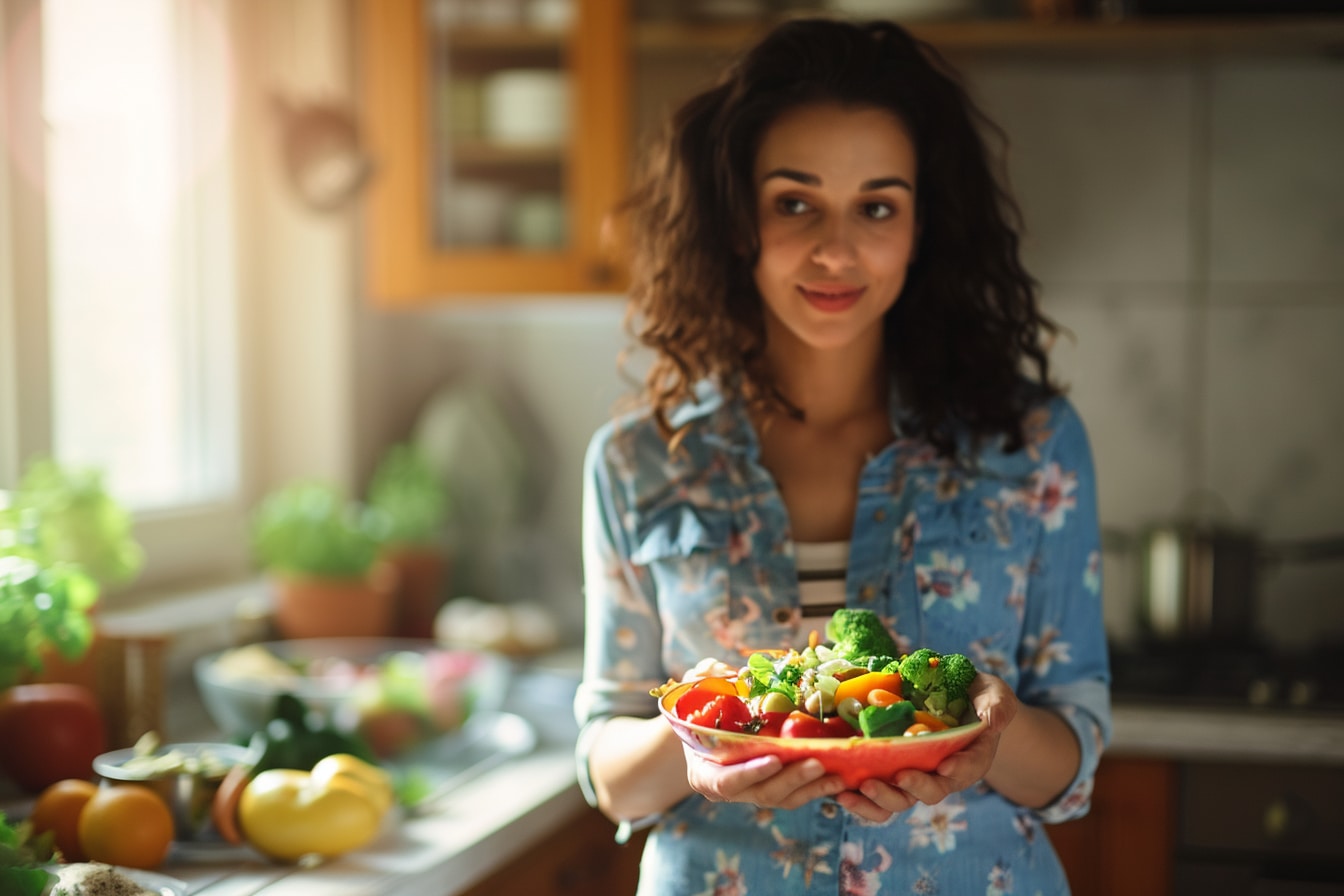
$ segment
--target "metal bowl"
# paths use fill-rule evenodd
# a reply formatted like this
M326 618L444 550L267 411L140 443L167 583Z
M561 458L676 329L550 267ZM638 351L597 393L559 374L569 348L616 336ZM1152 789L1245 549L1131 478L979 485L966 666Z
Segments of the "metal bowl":
M172 813L176 841L189 843L221 841L210 816L212 802L224 776L234 765L254 762L257 757L246 747L224 742L165 743L151 754L140 753L134 747L102 753L93 760L92 768L103 780L104 786L132 783L147 786L165 800ZM159 765L147 764L151 759Z

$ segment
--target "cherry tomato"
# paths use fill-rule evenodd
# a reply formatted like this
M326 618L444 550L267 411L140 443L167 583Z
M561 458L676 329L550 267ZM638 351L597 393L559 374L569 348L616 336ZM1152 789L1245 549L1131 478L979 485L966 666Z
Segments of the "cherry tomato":
M782 725L790 713L786 712L764 712L759 715L760 725L755 734L765 736L781 736Z
M859 734L859 731L843 718L837 715L832 715L823 722L828 731L828 736L835 737L851 737Z
M720 694L715 696L701 708L692 712L686 720L692 724L729 731L741 731L753 719L746 702L735 694Z
M830 716L824 721L802 711L793 711L785 719L781 729L781 736L795 738L828 738L849 737L858 733L840 716Z
M734 682L723 678L706 678L698 681L678 698L674 706L674 712L678 718L689 721L691 714L701 709L719 695L737 695L738 691Z
M793 711L787 716L781 727L781 736L788 738L817 738L830 736L829 732L824 723L819 719L801 711Z

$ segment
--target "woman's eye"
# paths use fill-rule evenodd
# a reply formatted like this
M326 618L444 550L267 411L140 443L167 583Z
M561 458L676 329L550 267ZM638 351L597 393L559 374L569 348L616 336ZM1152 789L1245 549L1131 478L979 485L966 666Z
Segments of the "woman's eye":
M776 208L782 213L786 215L797 215L805 213L810 207L804 200L792 197L782 197L776 201Z
M864 204L862 211L865 216L873 220L882 220L890 218L895 215L895 210L893 206L884 202L872 202Z

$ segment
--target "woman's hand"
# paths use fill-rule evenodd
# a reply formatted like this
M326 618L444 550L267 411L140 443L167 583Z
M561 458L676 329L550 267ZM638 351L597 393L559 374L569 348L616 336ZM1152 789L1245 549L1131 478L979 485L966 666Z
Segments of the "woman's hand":
M967 693L979 719L986 723L984 731L962 750L944 759L932 774L909 769L898 773L891 783L873 779L861 783L859 791L841 793L836 800L848 811L870 821L881 823L921 802L932 805L940 802L950 794L970 787L986 776L995 758L1001 735L1016 715L1020 704L1012 689L999 677L978 672Z
M818 759L809 759L785 765L778 757L768 756L729 765L721 765L711 762L689 747L685 747L687 777L691 787L711 801L750 803L760 807L795 809L815 799L838 795L845 787L840 775L827 775Z

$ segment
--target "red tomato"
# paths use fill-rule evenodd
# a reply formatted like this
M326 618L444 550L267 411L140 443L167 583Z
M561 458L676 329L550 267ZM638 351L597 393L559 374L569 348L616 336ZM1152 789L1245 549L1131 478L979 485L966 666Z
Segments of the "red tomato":
M824 721L802 711L795 710L789 713L782 726L780 736L794 738L825 738L848 737L858 733L840 716L831 716Z
M823 723L828 730L829 736L836 737L849 737L858 735L860 732L842 717L837 715L834 715L827 718Z
M821 720L804 712L796 710L789 713L781 727L780 736L788 738L817 738L830 736L829 731Z
M721 678L707 678L698 681L678 698L674 707L674 712L678 718L689 721L691 714L701 709L718 695L738 695L734 682Z
M714 696L702 707L691 714L686 720L692 724L729 731L741 731L752 719L751 712L745 701L735 695L718 694Z
M765 712L760 715L761 724L755 733L763 736L781 736L782 725L789 714L788 712Z
M15 685L0 692L0 767L21 789L37 794L51 784L66 778L87 779L92 777L92 760L107 749L106 731L101 711L90 689L79 685L62 683Z

